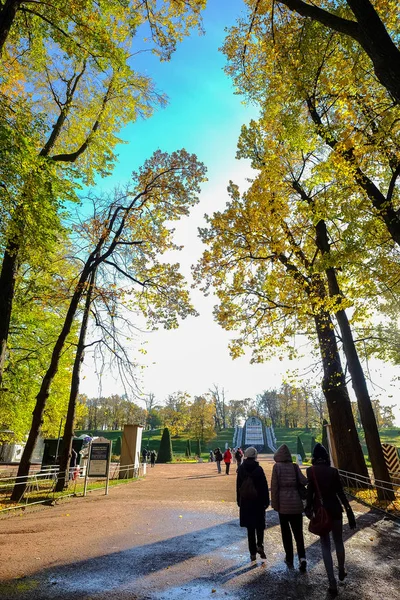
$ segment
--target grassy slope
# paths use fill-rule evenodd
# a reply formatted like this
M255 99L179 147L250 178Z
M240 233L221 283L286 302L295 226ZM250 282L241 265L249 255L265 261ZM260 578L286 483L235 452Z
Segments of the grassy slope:
M230 446L232 446L234 428L228 428L218 433L213 439L202 445L202 455L204 458L208 457L209 450L218 447L224 450L226 442ZM160 442L162 433L162 429L147 431L143 432L142 447L147 447L151 450L154 449L158 452ZM172 437L172 444L174 455L184 455L185 453L188 436L184 435L176 438ZM194 455L196 451L196 441L191 438L191 444L192 454Z
M305 430L300 428L296 429L276 428L275 431L278 446L281 444L286 443L293 454L295 454L297 449L297 436L300 436L304 446L305 451L308 456L311 452L311 437L314 435L317 439L317 441L321 441L321 433L318 429L313 432L305 432ZM393 429L384 429L380 431L380 436L382 443L390 443L400 448L400 428L395 428ZM363 432L359 432L359 436L364 454L367 458L368 454Z
M300 436L303 443L306 454L310 456L311 450L311 439L313 435L320 441L322 433L318 430L307 432L301 428L287 429L289 428L276 428L275 431L278 446L284 443L287 444L293 455L297 450L297 436ZM217 433L216 437L202 445L202 455L204 458L208 457L208 451L217 447L224 449L226 443L232 447L234 428L227 428ZM158 452L162 431L162 429L143 432L143 438L142 447L147 447L151 450L154 449ZM380 430L380 435L383 443L390 443L400 448L400 428ZM185 454L187 439L187 434L176 438L172 438L173 453L178 456ZM98 435L106 433L107 438L114 440L122 434L118 431L112 431L108 432L99 432ZM368 455L367 450L362 432L360 432L360 439L364 454ZM196 453L196 442L191 438L192 455ZM76 432L78 436L82 432Z

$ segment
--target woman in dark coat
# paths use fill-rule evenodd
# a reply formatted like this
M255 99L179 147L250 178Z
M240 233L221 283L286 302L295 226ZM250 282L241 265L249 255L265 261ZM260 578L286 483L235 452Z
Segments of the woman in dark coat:
M265 559L266 557L263 544L264 540L265 520L265 512L269 505L269 491L267 481L263 469L256 460L257 456L257 450L253 447L248 447L244 453L245 459L238 469L236 486L237 490L237 503L240 508L240 526L247 528L250 557L251 561L256 560L258 552L261 558ZM246 480L250 477L250 482Z
M302 514L304 510L303 502L299 494L298 484L307 485L307 480L301 472L298 465L292 463L292 456L287 445L283 443L274 455L275 464L273 468L271 482L271 494L272 506L279 514L279 518L283 543L286 555L285 562L289 568L293 568L293 544L292 533L295 538L300 570L304 572L307 568L305 547L303 533L303 521Z
M356 525L354 515L343 489L338 470L330 466L329 456L325 447L318 443L313 450L312 467L307 468L308 488L307 503L305 511L309 519L319 504L318 495L321 494L324 507L332 520L332 535L335 546L338 563L339 580L343 581L347 575L345 568L345 553L343 541L343 523L342 519L343 507L346 511L350 528L354 529ZM337 595L337 584L334 572L331 550L330 533L320 536L323 558L329 582L328 591L333 595Z

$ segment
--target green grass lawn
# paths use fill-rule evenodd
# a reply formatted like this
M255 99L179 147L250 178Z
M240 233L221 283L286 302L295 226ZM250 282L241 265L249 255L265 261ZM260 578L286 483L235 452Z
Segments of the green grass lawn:
M287 444L292 454L296 454L297 448L297 436L300 436L307 456L310 456L311 452L311 440L312 436L316 437L317 441L321 441L322 433L318 430L307 432L301 428L295 428L291 429L285 428L276 428L275 431L278 446L284 443ZM395 428L391 429L381 429L380 434L381 442L393 444L399 448L400 446L400 428ZM368 453L363 432L364 431L359 431L359 436L363 451L368 463Z
M201 455L204 459L208 459L210 449L212 450L217 447L220 447L223 451L225 447L226 442L231 448L234 434L234 428L227 428L219 432L217 432L215 437L208 441L203 443L201 449L202 450ZM142 448L145 447L158 452L163 429L158 429L149 431L149 430L143 432L142 441ZM186 434L178 437L172 437L172 446L174 455L177 459L185 456L186 446L188 438ZM197 444L195 440L191 438L191 443L192 455L194 456L196 452Z
M317 430L307 431L303 428L295 428L291 429L287 428L275 428L275 434L277 441L277 447L283 444L286 444L292 454L297 454L297 438L299 435L303 444L306 455L311 455L311 440L313 436L319 439L320 442L321 437L321 433Z
M311 440L313 436L320 442L322 437L320 429L307 431L303 428L275 428L275 432L278 447L283 443L287 444L292 454L297 454L297 437L300 435L307 457L311 456ZM215 437L203 443L201 455L204 459L208 459L208 450L220 447L222 451L225 449L225 443L232 447L234 428L227 428L216 433ZM143 431L142 446L158 452L163 429L161 429ZM178 437L172 437L172 444L173 452L176 459L184 459L188 435L185 434ZM382 443L390 443L400 448L400 428L380 430L380 435ZM107 432L96 432L97 435L102 435L114 441L121 436L121 431L109 431ZM368 462L368 454L362 430L359 435L363 450L365 456ZM192 455L194 456L196 452L196 441L191 438ZM77 432L78 435L82 432Z

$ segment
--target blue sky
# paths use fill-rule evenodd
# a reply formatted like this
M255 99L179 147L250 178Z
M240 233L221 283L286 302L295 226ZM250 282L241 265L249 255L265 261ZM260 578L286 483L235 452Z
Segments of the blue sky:
M254 109L245 108L241 97L234 95L232 83L223 72L225 57L217 50L223 43L225 35L224 30L226 26L232 25L244 6L242 0L209 0L209 6L203 14L206 35L198 35L196 31L179 45L170 62L160 62L155 55L148 53L139 54L132 60L132 67L154 79L158 92L166 93L170 101L167 107L156 112L150 119L138 121L125 128L120 136L130 144L119 147L119 162L107 183L128 179L130 171L138 166L158 148L168 152L183 147L194 153L205 163L212 172L227 164L228 158L234 157L239 128L242 123L249 120L251 114L256 114Z
M195 33L179 45L170 63L161 63L150 53L139 54L135 59L134 67L152 77L158 90L169 97L169 104L149 119L136 122L123 130L120 136L129 143L118 148L119 161L111 178L99 181L99 188L127 181L132 170L136 169L158 148L167 151L183 148L196 154L208 167L208 181L203 187L199 205L194 208L190 216L176 226L176 241L186 248L172 260L181 263L182 272L190 278L190 266L200 257L203 247L197 236L197 228L203 224L203 214L223 209L228 197L226 190L230 178L243 187L252 171L246 162L235 159L237 141L242 124L257 116L256 108L243 104L243 98L235 94L230 80L223 72L226 57L217 49L222 46L225 35L224 29L233 24L244 8L243 0L209 0L209 6L203 16L206 33L203 37ZM232 362L227 349L230 335L213 322L212 309L215 300L211 297L205 298L196 290L192 298L201 317L186 319L178 330L150 332L142 335L138 343L144 343L148 354L142 360L148 366L139 377L139 382L144 393L154 392L160 402L169 394L179 390L187 391L192 395L201 395L215 383L226 389L228 399L252 397L264 390L279 387L286 371L297 368L306 369L313 360L308 357L294 364L289 361L274 360L262 365L250 365L247 356ZM377 384L388 389L384 395L379 388L372 390L383 398L392 391L389 385L390 376L398 373L398 369L385 368L385 378L371 366L372 375ZM99 391L93 365L87 363L82 392L94 397ZM118 382L104 376L102 383L102 393L124 392ZM394 404L394 399L388 399L388 404Z

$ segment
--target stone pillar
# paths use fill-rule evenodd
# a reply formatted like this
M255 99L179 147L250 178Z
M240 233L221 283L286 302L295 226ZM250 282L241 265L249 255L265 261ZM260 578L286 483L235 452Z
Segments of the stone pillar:
M140 464L140 457L143 427L140 425L124 425L122 437L122 444L120 460L120 467L119 478L130 478L134 476L134 471L138 469Z

